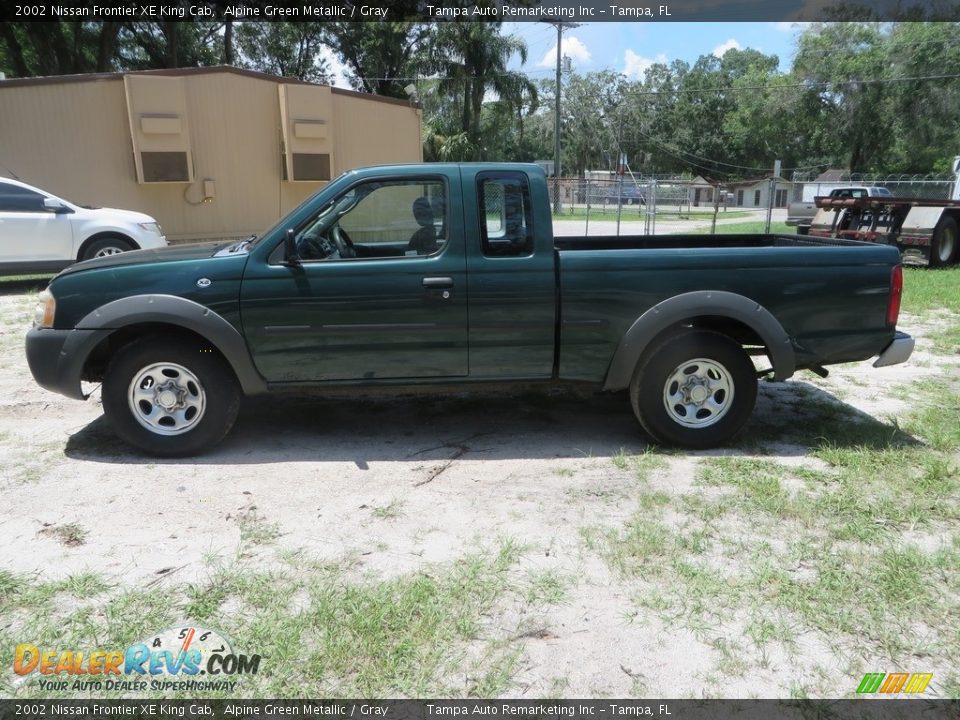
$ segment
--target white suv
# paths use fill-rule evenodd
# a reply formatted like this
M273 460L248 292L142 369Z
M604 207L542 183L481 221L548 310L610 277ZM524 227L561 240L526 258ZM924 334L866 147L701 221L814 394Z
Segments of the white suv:
M155 218L141 213L117 209L80 207L25 183L0 177L0 274L56 272L75 262L136 249L157 248L168 244Z

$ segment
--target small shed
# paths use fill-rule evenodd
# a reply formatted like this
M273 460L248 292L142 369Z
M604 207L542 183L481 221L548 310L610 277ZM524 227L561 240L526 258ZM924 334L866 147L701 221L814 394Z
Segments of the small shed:
M793 187L793 183L782 178L767 175L762 177L726 183L727 192L733 195L733 205L738 207L755 208L767 208L770 203L770 193L773 192L772 207L779 208L787 207Z

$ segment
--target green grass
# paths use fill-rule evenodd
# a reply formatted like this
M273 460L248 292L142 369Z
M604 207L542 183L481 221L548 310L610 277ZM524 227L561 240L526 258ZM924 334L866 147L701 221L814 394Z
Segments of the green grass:
M960 423L960 381L920 380L909 387L913 410L898 423L851 416L848 406L800 391L794 412L788 401L778 414L791 421L768 430L767 439L786 439L803 447L819 466L785 464L771 459L730 455L702 458L691 489L673 492L642 487L633 493L637 511L620 527L591 526L580 530L585 549L602 557L622 583L630 584L638 618L651 613L671 627L681 627L711 647L717 670L708 676L717 682L770 665L774 649L789 656L797 651L797 637L806 636L831 649L839 666L850 668L852 695L861 658L886 658L891 667L949 667L960 654L960 638L955 621L960 613ZM836 677L827 674L796 689L808 696L834 692ZM940 688L948 697L958 694L956 678L942 678Z
M719 223L716 225L715 234L760 234L768 232L764 221L751 221L751 222L724 224ZM772 222L770 226L769 233L783 234L796 234L796 229L788 226L784 223ZM711 234L711 229L709 227L691 230L690 232L696 234ZM718 215L718 220L722 219L726 216Z
M153 591L113 588L96 576L86 574L51 583L0 570L0 663L10 668L15 644L27 642L46 648L122 648L180 622L217 629L230 637L236 651L262 656L259 674L240 677L233 695L248 697L293 697L498 696L506 691L518 666L522 647L488 633L485 617L503 597L514 591L512 576L522 548L507 538L491 550L464 557L454 563L388 579L352 579L348 566L313 563L298 553L288 554L267 569L254 566L241 557L227 564L212 564L207 579ZM560 603L571 580L551 571L530 576L527 587L518 594L538 603ZM13 688L11 673L0 676L0 693L16 697L51 696L34 681ZM465 652L474 646L480 653Z
M902 302L902 310L921 315L944 310L960 314L960 266L933 270L921 267L904 267L904 288Z
M656 220L661 221L666 220L673 221L682 220L699 221L710 220L713 216L713 211L697 210L686 212L677 212L674 206L661 206L656 213ZM589 214L589 220L608 221L616 221L617 209L616 205L610 204L605 208L601 205L591 206ZM621 214L621 221L629 221L633 222L642 221L646 217L645 208L634 205L624 205ZM565 206L562 212L553 216L554 220L586 220L588 216L586 210L581 207L572 208ZM717 215L718 219L733 219L750 217L752 213L745 211L729 210L725 212L721 209Z
M555 570L547 570L530 574L527 579L526 600L530 605L553 605L562 604L567 599L569 587L572 583L572 579Z

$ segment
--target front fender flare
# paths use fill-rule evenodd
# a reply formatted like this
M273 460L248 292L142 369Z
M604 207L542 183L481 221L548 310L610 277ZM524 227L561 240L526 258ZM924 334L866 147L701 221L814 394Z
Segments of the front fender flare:
M244 338L227 320L209 308L188 299L173 295L152 294L120 298L92 311L77 323L76 329L99 331L94 333L72 333L64 348L64 354L82 367L93 348L113 331L133 325L145 323L161 323L187 329L199 335L216 347L234 371L245 394L256 394L268 392L266 382L255 369Z
M639 359L655 337L671 326L696 317L709 316L728 318L741 322L757 333L769 351L774 369L774 380L784 380L793 375L796 369L796 362L792 344L785 330L771 313L756 302L741 295L724 291L696 291L675 296L661 302L644 312L632 325L621 340L610 363L603 389L610 391L622 390L628 387Z

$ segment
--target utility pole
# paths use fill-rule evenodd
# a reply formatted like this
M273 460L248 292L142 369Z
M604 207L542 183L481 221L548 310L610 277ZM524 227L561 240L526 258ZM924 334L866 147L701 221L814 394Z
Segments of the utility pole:
M765 228L764 232L769 235L772 216L772 212L776 187L781 171L781 160L777 159L774 164L773 175L769 182L768 193L767 211L766 215Z
M559 180L561 169L560 153L561 149L560 133L561 93L561 87L562 33L564 29L578 27L578 23L562 21L548 21L548 24L553 25L557 30L556 78L555 119L554 175L554 196L553 211L555 215L561 212L561 206Z

